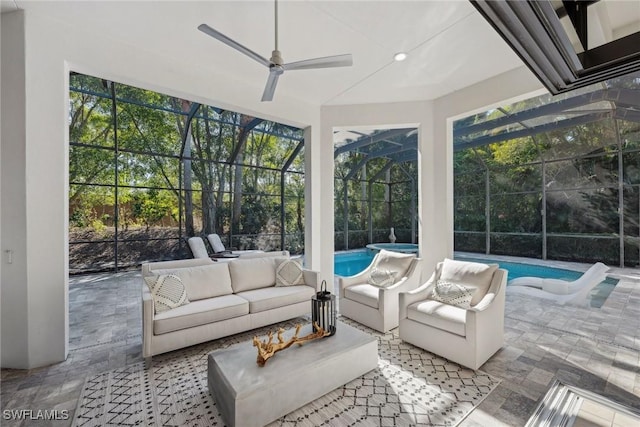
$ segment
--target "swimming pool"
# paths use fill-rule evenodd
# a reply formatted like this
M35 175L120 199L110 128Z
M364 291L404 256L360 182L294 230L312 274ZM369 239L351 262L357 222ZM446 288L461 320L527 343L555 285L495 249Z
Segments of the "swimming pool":
M474 262L489 263L496 263L502 268L508 270L508 280L520 277L529 276L567 280L571 281L575 280L581 276L582 272L552 267L511 262L490 260L478 258L474 258L466 257L455 257L457 259ZM343 252L336 252L334 255L334 274L341 276L349 276L354 275L364 270L371 262L376 252L366 249ZM593 289L591 293L591 307L601 307L619 280L609 277Z

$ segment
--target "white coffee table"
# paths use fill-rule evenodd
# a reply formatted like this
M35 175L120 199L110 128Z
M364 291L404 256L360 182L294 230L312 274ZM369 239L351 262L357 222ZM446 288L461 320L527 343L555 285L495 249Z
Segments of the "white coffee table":
M242 427L263 426L295 410L377 367L378 363L378 343L377 338L338 321L336 335L307 343L300 347L296 345L277 353L261 368L256 363L257 350L250 341L212 352L208 357L208 381L209 391L215 398L217 405L227 424L232 427ZM311 324L300 329L299 337L311 333ZM285 340L293 335L294 330L289 330L284 333Z

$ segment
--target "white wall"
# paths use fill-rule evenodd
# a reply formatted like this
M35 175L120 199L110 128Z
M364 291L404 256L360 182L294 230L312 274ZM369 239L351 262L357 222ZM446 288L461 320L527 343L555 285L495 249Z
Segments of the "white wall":
M321 266L333 273L334 225L333 211L334 207L334 181L333 132L334 128L346 128L362 126L372 126L381 128L400 127L418 127L419 174L418 197L418 230L420 250L423 260L423 271L446 255L449 248L432 243L443 239L444 232L435 220L437 208L429 201L439 197L438 193L445 191L437 185L438 162L443 163L437 156L440 151L434 144L433 133L433 112L432 101L418 102L338 106L326 106L321 109L321 133L324 168L323 182L321 190L321 228L327 231L322 243Z
M29 323L28 314L26 281L27 269L26 244L26 209L25 190L26 186L25 163L25 137L24 30L23 16L21 12L1 14L1 48L2 56L0 78L2 88L1 105L0 110L2 114L0 145L1 156L0 161L0 231L2 238L0 263L3 267L0 271L1 283L0 291L1 335L0 349L2 350L0 364L4 367L18 367L26 362ZM6 251L12 251L12 263L8 264L8 255Z
M20 31L19 15L9 14L2 16L2 83L16 81L23 75L26 101L22 112L12 106L10 113L3 107L12 100L3 92L2 208L2 247L15 248L14 264L2 270L2 326L3 330L2 367L30 368L64 360L68 350L68 73L72 70L177 96L301 127L319 126L319 108L281 97L277 103L261 103L247 94L233 92L225 79L197 67L197 63L185 64L149 53L134 46L80 31L33 11L26 11L24 15L24 72L5 66L7 55L14 54L20 57L19 35ZM12 151L4 151L6 122L12 113L22 117L26 124L16 120L7 132L25 133L13 139ZM319 268L313 263L320 251L320 234L315 228L307 243L311 258L311 268ZM319 182L319 162L311 160L311 174L306 176L309 182ZM307 141L306 153L318 151L319 139ZM315 213L317 197L313 196L306 201L308 211ZM4 193L9 179L11 183L10 192ZM5 50L5 37L11 49ZM5 313L5 307L13 308Z

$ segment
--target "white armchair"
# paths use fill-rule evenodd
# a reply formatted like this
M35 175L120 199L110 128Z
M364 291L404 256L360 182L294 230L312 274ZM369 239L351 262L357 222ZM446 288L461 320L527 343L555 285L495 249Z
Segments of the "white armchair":
M401 339L466 367L476 370L504 345L504 314L507 271L499 268L495 265L489 266L485 264L447 260L437 265L436 270L428 281L417 289L399 295L399 334ZM451 301L454 305L444 303L442 289L452 283L463 284L466 290L472 289L473 300L462 303L454 297Z
M398 297L399 293L417 288L420 284L421 260L413 255L401 254L383 250L376 255L367 269L356 275L347 277L339 277L339 283L340 299L339 306L340 314L381 332L386 332L398 326ZM397 265L397 273L395 278L388 277L387 283L372 285L371 274L381 262L388 266Z

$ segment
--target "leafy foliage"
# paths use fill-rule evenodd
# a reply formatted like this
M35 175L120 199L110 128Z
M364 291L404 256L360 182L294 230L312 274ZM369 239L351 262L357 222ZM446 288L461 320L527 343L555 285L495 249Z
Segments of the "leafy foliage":
M454 152L454 204L455 250L485 252L485 233L489 233L491 253L541 257L543 227L547 234L547 254L550 258L589 262L600 259L615 265L620 262L619 237L621 219L627 238L625 248L625 264L637 266L640 261L639 161L640 157L640 126L637 122L609 118L577 126L552 130L484 146ZM454 124L456 130L499 116L546 104L552 100L549 94L479 115L472 116ZM640 90L640 78L632 77L606 83L611 86ZM624 188L621 204L619 191L621 184Z
M301 239L304 235L304 161L303 151L293 158L288 171L283 172L285 180L285 225L280 225L280 196L281 170L301 139L303 132L279 124L146 90L73 73L70 79L69 129L71 144L69 153L70 207L70 227L86 237L84 230L102 231L116 228L125 232L136 229L171 228L177 230L181 224L183 236L217 233L224 237L232 233L253 236L242 240L243 247L258 247L260 234L279 235L282 228ZM140 254L129 258L144 261L150 256L163 257L163 254ZM298 251L304 247L303 242L288 238L288 242ZM195 112L191 127L187 129L187 117L193 108ZM91 235L104 241L103 233Z

